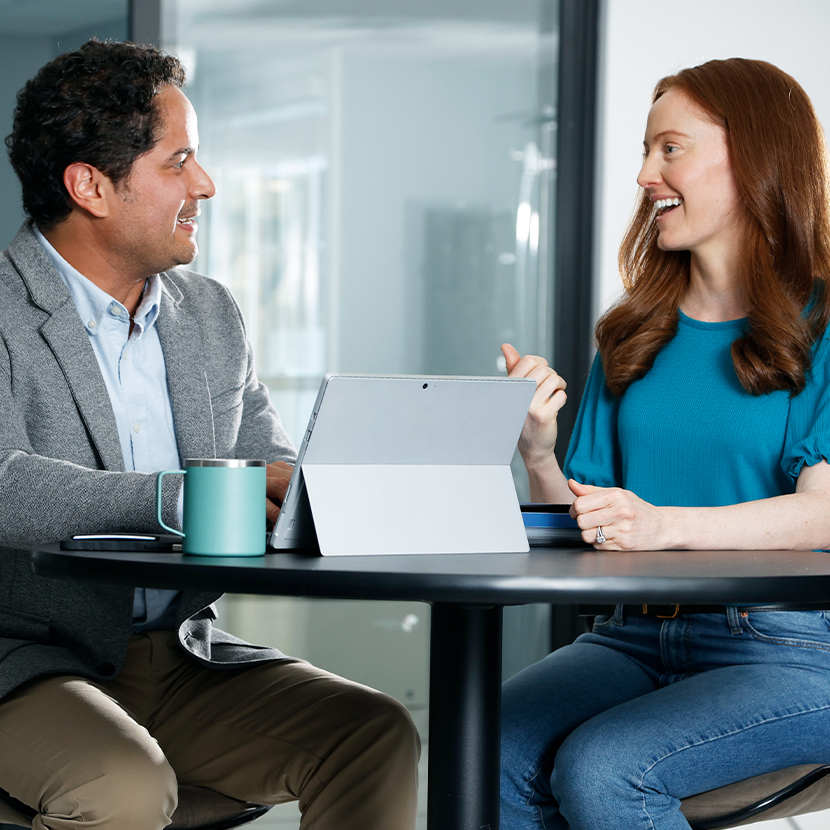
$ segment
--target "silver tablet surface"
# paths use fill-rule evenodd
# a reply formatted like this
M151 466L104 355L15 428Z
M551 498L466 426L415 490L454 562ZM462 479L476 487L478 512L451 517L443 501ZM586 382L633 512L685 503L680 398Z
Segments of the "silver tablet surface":
M325 555L528 551L528 542L509 466L536 386L532 379L464 377L329 375L323 380L301 447L282 511L269 541L273 548L317 547Z

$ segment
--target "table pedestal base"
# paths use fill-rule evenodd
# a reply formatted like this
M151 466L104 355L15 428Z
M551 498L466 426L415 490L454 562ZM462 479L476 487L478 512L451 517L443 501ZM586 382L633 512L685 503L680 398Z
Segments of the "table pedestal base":
M437 603L432 605L431 622L428 795L427 830L498 830L499 821L500 709L501 697L502 606L465 606Z

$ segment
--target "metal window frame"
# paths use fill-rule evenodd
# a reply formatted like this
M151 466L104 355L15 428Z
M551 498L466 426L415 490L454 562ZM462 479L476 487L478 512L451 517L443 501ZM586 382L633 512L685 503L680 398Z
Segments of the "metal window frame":
M600 0L559 0L559 31L557 149L553 259L553 287L550 313L553 326L553 357L556 370L568 383L569 405L559 413L558 460L563 462L593 357L593 324L594 288L593 267L598 105Z
M128 0L128 36L130 41L137 44L159 46L162 41L162 33L163 19L162 10L163 0Z
M556 456L563 465L593 357L594 259L594 218L597 150L598 96L601 0L559 0L559 55L556 69L558 73L556 178L551 272L553 279L549 312L552 323L553 365L568 384L569 403L559 414ZM550 609L550 650L570 643L585 630L585 621L574 606L553 605Z

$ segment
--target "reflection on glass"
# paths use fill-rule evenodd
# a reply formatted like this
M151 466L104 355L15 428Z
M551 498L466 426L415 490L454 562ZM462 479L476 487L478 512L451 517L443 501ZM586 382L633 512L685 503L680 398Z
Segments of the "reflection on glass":
M265 167L216 166L212 171L217 187L211 213L214 231L208 237L211 270L225 275L244 311L251 340L257 344L258 371L265 377L320 377L326 369L326 335L322 320L320 271L322 178L327 168L327 159L313 157Z

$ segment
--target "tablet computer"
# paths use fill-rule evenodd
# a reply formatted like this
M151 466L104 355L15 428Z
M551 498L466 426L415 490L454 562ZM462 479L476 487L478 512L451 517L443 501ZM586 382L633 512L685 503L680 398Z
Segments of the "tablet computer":
M528 551L528 544L510 465L536 386L532 379L426 376L383 376L332 374L323 379L299 452L297 462L270 543L273 548L318 548L323 555Z

